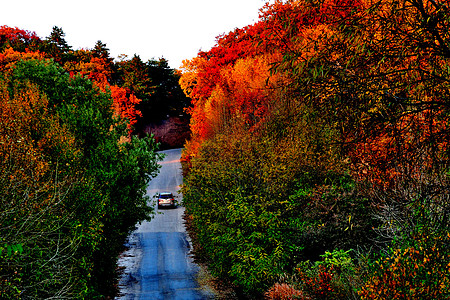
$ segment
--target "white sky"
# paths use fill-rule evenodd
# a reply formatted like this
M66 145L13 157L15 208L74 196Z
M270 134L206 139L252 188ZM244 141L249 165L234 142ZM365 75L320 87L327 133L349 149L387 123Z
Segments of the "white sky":
M131 58L134 54L138 54L144 62L150 59L163 57L167 59L172 68L179 68L183 60L195 57L200 49L206 51L213 46L218 35L255 23L258 19L259 9L267 2L274 2L267 0L125 0L121 1L113 0L77 0L73 1L59 0L2 0L0 14L0 24L36 32L39 37L43 39L51 33L53 26L57 26L63 29L67 43L75 50L82 48L92 49L97 41L101 40L110 50L111 56L115 58L121 54L126 54Z

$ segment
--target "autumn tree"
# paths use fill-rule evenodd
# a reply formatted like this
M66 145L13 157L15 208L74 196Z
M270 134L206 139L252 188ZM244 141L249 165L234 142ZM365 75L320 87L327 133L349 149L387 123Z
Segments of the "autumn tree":
M28 50L33 51L37 50L42 41L34 32L29 31L20 29L16 27L14 28L3 25L0 28L0 51L2 51L9 47L13 48L14 50L23 52Z

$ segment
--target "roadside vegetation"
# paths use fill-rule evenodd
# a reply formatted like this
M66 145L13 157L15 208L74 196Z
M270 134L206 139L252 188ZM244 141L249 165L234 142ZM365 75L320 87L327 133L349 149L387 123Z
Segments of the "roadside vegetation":
M264 296L270 299L446 299L450 298L449 171L449 118L450 38L449 34L450 10L448 1L423 1L359 0L341 1L287 0L264 6L258 22L219 37L214 48L184 62L180 84L192 101L190 110L192 135L183 153L184 177L183 199L199 244L197 254L207 261L212 273L233 283L245 297L260 299Z
M55 27L49 37L40 40L33 32L2 26L0 30L0 299L104 299L115 295L116 267L117 258L123 247L123 242L137 222L150 218L154 209L148 205L146 190L149 180L158 174L158 162L161 158L154 138L141 130L147 122L158 121L157 116L147 112L156 109L164 115L179 114L185 105L186 97L176 98L176 88L181 93L177 75L163 59L143 63L138 56L113 62L105 45L99 41L92 50L72 50L65 41L62 29Z

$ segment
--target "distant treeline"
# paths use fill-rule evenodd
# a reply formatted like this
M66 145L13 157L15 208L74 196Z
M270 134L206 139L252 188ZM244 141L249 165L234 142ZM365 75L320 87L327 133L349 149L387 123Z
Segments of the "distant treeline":
M115 102L119 107L119 111L130 120L133 133L143 135L146 124L153 124L165 119L169 116L186 116L184 109L189 106L190 102L181 89L178 82L180 74L177 70L170 68L167 60L163 58L149 60L144 63L136 53L132 58L122 55L116 60L110 57L109 50L104 43L100 40L90 49L73 50L71 46L67 44L62 28L55 26L49 36L41 40L34 32L4 26L0 28L0 51L3 52L8 49L23 53L39 52L43 58L50 58L71 74L79 74L87 77L103 89L107 85L111 88Z

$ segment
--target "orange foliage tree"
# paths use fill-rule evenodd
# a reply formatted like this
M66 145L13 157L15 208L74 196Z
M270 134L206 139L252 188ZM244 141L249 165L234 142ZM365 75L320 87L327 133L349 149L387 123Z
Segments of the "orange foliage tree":
M15 50L23 52L24 51L34 51L38 49L42 41L34 32L29 31L20 29L16 27L15 28L2 25L4 26L0 26L0 51L10 47Z
M112 76L112 72L108 58L102 57L96 57L92 51L82 50L73 51L73 59L64 63L64 67L72 76L76 74L86 76L91 80L103 91L109 90L114 101L113 108L116 114L129 121L128 128L131 134L133 126L137 121L138 118L142 116L141 112L137 109L137 105L141 102L129 88L110 84Z
M12 48L9 47L0 53L0 71L4 74L10 73L12 71L12 67L16 62L20 60L37 59L43 59L44 57L43 53L37 52L28 52L24 53L22 52L16 51Z

